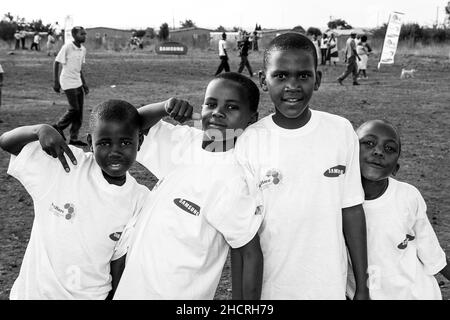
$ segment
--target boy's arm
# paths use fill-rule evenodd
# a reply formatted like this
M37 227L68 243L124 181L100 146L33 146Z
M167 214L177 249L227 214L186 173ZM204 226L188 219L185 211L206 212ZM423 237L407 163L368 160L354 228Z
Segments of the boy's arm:
M80 76L82 83L82 85L84 92L85 95L88 95L89 91L89 89L87 85L82 71L80 71Z
M450 280L450 262L448 258L448 256L446 259L447 262L446 266L439 272L448 280Z
M116 290L121 278L123 271L125 267L126 254L120 258L116 260L111 261L110 266L110 273L112 277L112 288L107 297L106 300L112 300Z
M257 233L252 240L241 248L234 249L232 252L232 260L234 255L239 255L238 257L234 256L234 263L237 263L235 271L232 264L232 276L237 275L238 279L232 279L233 291L233 299L255 300L259 300L261 296L263 269L263 258L258 235ZM237 272L240 268L241 273Z
M66 171L69 173L70 169L65 158L64 153L68 155L73 164L76 165L76 159L72 152L57 130L51 126L46 124L36 125L19 127L5 133L0 136L0 147L4 150L16 156L20 153L24 146L33 141L39 141L43 150L48 154L55 158L58 158Z
M364 211L362 205L359 205L342 209L343 229L344 236L352 263L356 284L356 288L354 300L365 300L370 299L369 292L367 285L367 270L368 266L367 251L366 224Z
M57 61L55 61L53 67L53 75L54 83L53 88L55 92L59 93L61 88L60 83L59 77L59 73L60 63Z
M170 98L168 100L151 104L146 105L138 109L139 114L141 117L141 129L146 130L150 128L163 118L166 116L170 116L175 120L181 123L185 122L187 120L191 119L193 110L193 108L187 101L175 98Z
M235 300L241 300L243 299L242 292L242 280L243 268L241 252L237 249L236 249L231 248L231 261L232 283L232 299Z

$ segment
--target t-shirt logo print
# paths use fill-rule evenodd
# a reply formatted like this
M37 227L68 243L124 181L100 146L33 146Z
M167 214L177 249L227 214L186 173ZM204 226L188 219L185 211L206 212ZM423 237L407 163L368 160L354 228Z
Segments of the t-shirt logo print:
M63 207L63 208L53 203L52 202L49 211L50 211L54 214L59 217L63 217L67 220L70 220L74 218L75 214L75 208L74 204L70 203L65 203Z
M110 239L114 241L118 241L120 239L122 232L115 232L109 235L109 237Z
M183 199L179 198L175 198L174 201L175 205L176 205L183 210L193 215L198 216L200 213L200 206L190 201Z
M258 187L261 189L262 189L269 186L270 184L277 185L280 183L282 177L280 172L276 169L272 169L268 170L264 177L259 183Z
M324 176L327 177L333 178L334 177L338 177L341 175L345 174L346 166L340 165L338 165L328 169L324 172Z
M415 239L415 237L408 234L406 234L406 238L397 246L398 248L404 250L402 249L406 249L407 246L409 241L411 241Z

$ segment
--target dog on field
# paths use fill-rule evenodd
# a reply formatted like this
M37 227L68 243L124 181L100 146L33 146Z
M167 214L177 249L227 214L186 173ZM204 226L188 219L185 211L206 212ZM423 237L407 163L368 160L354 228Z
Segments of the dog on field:
M410 77L410 78L414 78L414 74L417 70L416 69L412 69L408 70L403 68L401 71L401 74L400 79L404 79Z

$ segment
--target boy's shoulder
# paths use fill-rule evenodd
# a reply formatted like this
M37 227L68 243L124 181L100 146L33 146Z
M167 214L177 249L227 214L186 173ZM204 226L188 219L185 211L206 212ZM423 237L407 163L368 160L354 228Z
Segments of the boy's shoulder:
M422 197L421 193L418 188L408 182L400 181L391 177L389 179L389 183L393 185L398 193L402 194L398 196L401 197L410 197L414 198L419 197L417 196Z

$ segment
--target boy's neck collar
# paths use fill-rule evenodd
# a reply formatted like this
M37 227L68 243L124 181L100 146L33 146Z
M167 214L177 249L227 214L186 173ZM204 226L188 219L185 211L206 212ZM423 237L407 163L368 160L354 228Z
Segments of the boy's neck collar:
M226 152L231 150L234 149L237 137L231 140L219 141L210 140L205 136L204 135L202 142L202 149L209 152L216 152L214 153L221 152Z
M281 115L279 114L281 113L276 112L272 117L273 122L278 126L284 129L299 129L303 127L310 121L312 114L311 110L310 110L309 106L307 106L302 114L298 117L293 119L287 118Z
M365 200L373 200L377 199L383 195L386 191L389 185L389 178L377 181L373 181L366 179L363 177L361 177L365 196Z
M118 186L123 186L126 182L126 175L124 175L120 177L112 177L108 175L102 170L102 174L106 181L110 184Z
M74 40L73 43L76 47L81 48L81 43L78 42Z

